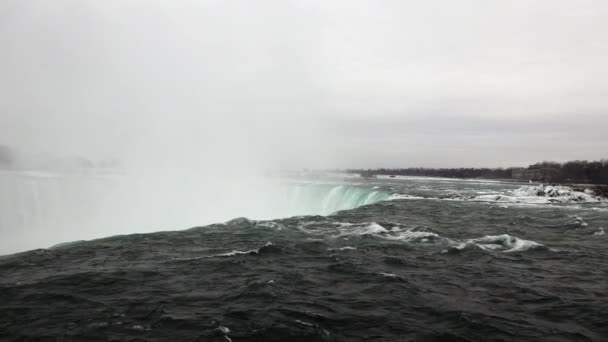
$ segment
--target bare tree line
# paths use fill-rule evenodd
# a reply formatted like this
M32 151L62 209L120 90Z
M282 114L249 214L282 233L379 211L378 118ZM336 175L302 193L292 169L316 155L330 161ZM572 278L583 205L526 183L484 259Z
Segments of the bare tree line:
M348 169L347 172L352 173L358 173L365 177L371 177L375 175L432 176L430 177L464 178L507 179L526 179L526 175L530 175L532 180L545 180L557 183L579 183L608 184L608 158L597 161L576 160L563 163L546 161L534 164L526 168L517 167L501 168L425 168L421 167L411 168L387 168L365 169ZM538 179L532 179L534 177L541 177Z

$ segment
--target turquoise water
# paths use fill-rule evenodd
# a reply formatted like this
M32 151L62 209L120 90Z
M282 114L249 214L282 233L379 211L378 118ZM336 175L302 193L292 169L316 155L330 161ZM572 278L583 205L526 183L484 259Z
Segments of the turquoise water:
M300 215L309 214L328 215L337 211L351 209L389 199L391 193L370 187L347 185L319 184L291 184L286 186L286 201L288 204L287 215Z

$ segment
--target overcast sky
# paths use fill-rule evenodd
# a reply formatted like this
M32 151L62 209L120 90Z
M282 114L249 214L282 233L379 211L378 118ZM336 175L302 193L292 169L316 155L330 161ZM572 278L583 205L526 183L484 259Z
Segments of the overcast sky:
M498 166L525 165L534 161L608 158L608 2L603 0L489 1L485 0L403 1L255 1L4 0L0 2L0 143L30 152L103 158L118 158L135 163L217 165L275 167L325 167Z

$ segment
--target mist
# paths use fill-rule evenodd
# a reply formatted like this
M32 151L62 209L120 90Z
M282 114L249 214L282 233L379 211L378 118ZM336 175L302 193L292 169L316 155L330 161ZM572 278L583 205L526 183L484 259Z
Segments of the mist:
M5 52L0 63L3 71L2 132L3 143L15 150L16 158L25 170L76 158L92 161L114 160L120 167L120 176L92 179L64 171L44 178L42 188L15 185L15 176L4 182L2 234L2 252L49 246L59 242L128 233L178 229L224 221L235 217L270 218L276 215L281 186L263 176L275 170L324 165L330 158L321 147L322 125L316 118L322 99L308 75L305 62L298 52L307 50L305 32L296 18L278 2L262 8L246 5L189 2L177 5L142 2L115 2L111 3L67 1L52 4L40 1L3 3L1 34ZM267 11L273 8L286 13L279 17ZM300 31L304 37L300 40L294 34ZM276 31L277 26L287 28L282 32Z
M40 153L80 155L90 157L119 158L132 167L162 166L180 167L187 165L224 170L244 165L252 172L293 162L287 153L275 153L281 150L306 147L302 140L319 130L309 113L318 113L319 98L296 51L281 51L286 46L308 49L302 42L292 44L293 35L272 31L279 26L298 26L297 22L286 17L277 18L262 9L207 3L207 7L185 2L183 7L139 2L113 3L64 1L50 5L43 2L11 2L12 6L4 6L3 34L6 54L2 57L3 79L3 131L6 142Z
M352 1L324 2L269 1L252 3L233 1L7 1L0 3L0 145L10 146L24 170L78 157L93 161L116 160L125 174L118 191L109 195L95 182L95 196L75 186L73 195L48 215L63 217L51 228L13 228L14 222L2 221L1 237L17 250L38 247L65 240L165 229L179 229L244 216L272 216L278 186L263 175L280 169L433 166L441 167L525 165L539 160L600 159L608 148L601 128L608 125L605 98L608 87L607 49L601 38L608 28L602 17L608 9L604 2L586 1L574 7L566 1L527 2L515 1L490 7L484 1L466 1L455 7L451 2ZM77 224L70 222L70 211L82 204L106 209L94 218L84 215ZM16 195L5 192L2 211L15 212ZM12 180L2 185L13 190ZM71 194L64 187L56 191Z

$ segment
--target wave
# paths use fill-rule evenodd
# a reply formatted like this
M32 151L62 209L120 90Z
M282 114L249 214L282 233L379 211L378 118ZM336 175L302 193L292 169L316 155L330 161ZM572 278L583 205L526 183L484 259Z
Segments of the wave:
M533 241L521 239L507 234L503 234L501 235L489 236L485 236L481 238L467 240L468 243L472 243L482 249L487 250L501 250L505 252L519 252L539 248L544 246L539 243Z
M346 223L337 223L338 233L330 237L334 239L339 238L348 238L348 236L372 236L386 240L398 241L413 244L429 244L438 245L450 249L462 250L467 248L474 247L487 251L498 251L507 253L516 252L523 252L529 250L544 248L544 245L535 241L527 240L506 234L496 235L488 235L480 238L462 239L453 239L442 236L436 233L412 228L404 228L399 225L386 224L386 227L376 222L358 224ZM309 231L314 234L320 234L319 230ZM333 250L340 250L340 248L336 248ZM449 250L445 249L442 251L446 252Z
M450 238L425 229L407 227L397 223L384 222L380 223L374 222L354 223L334 221L326 218L316 217L321 221L315 221L313 217L305 217L293 218L287 220L299 219L308 220L313 219L312 221L304 222L295 226L287 225L272 225L267 223L273 221L258 221L241 218L229 221L221 225L232 230L258 228L275 230L294 229L315 237L303 239L307 241L324 241L330 245L326 251L338 252L355 251L359 250L358 243L364 242L368 237L425 248L435 249L441 253L447 253L451 251L478 249L488 252L502 252L506 253L521 252L538 249L554 251L538 242L521 238L507 234L489 235L477 238ZM247 256L282 253L284 248L269 242L263 246L255 249L239 250L234 250L227 252L196 257L193 259L202 259L220 257Z
M218 254L210 256L208 257L226 257L238 255L257 255L266 247L274 246L272 242L268 242L264 246L257 249L248 250L246 251L242 251L234 250L230 252Z

